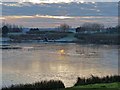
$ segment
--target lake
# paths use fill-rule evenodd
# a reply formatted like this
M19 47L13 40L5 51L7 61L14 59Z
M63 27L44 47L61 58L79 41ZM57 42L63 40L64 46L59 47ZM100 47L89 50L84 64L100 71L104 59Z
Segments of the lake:
M70 87L74 85L78 76L83 77L90 77L90 75L96 75L102 77L100 76L113 75L118 74L118 46L112 45L95 45L91 44L87 45L83 45L72 43L24 43L21 43L17 44L11 44L11 46L19 46L23 48L21 49L10 49L2 50L2 86L8 86L12 84L29 83L33 83L37 81L48 80L54 79L55 80L62 80L66 87Z

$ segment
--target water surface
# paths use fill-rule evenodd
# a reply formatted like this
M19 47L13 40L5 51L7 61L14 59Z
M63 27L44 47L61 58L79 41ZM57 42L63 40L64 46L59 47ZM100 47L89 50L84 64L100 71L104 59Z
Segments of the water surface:
M105 45L81 45L77 44L55 43L54 44L52 43L46 44L48 43L33 44L27 43L29 44L25 44L21 43L23 44L12 44L10 45L17 46L15 45L22 47L22 49L10 50L2 50L2 75L3 83L2 81L2 86L8 86L12 84L27 83L32 83L36 81L47 80L53 79L58 80L58 79L63 81L66 87L73 86L76 81L76 79L78 76L83 77L88 77L92 74L93 75L101 76L112 75L118 74L118 51L117 46ZM62 49L62 53L61 51Z

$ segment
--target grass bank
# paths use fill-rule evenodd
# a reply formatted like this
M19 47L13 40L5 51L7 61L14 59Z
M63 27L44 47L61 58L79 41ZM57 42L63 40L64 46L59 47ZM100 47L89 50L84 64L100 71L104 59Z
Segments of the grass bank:
M60 89L63 90L119 90L120 84L120 82L116 82L114 83L110 83L96 84L91 84L87 85L75 86L70 88Z
M17 35L9 35L9 37L11 40L11 42L19 42L24 41L35 40L39 40L37 41L41 40L45 40L46 37L48 40L55 40L60 39L66 37L70 34L72 33L68 32L64 32L52 31L40 31L38 32L28 32L27 34Z
M54 80L46 81L38 82L31 84L24 84L14 85L7 87L3 87L2 90L81 90L85 89L90 90L111 90L109 89L114 90L120 90L118 89L120 85L120 76L114 75L116 76L113 76L99 77L91 75L91 77L87 78L82 78L78 77L77 81L73 87L69 88L65 88L64 83L62 81L58 80Z

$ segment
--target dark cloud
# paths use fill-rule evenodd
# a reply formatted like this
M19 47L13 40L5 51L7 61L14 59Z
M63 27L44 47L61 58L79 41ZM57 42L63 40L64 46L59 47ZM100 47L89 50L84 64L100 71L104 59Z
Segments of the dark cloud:
M104 26L116 26L118 23L118 3L116 2L105 2L89 3L91 2L83 3L50 3L52 4L48 3L44 4L42 3L38 4L28 3L17 3L13 2L11 3L6 3L0 4L1 6L2 4L2 15L3 15L2 19L8 23L22 25L26 27L56 27L63 23L66 23L73 27L76 27L86 22L93 22L102 23L106 25Z
M106 2L90 3L63 3L45 4L41 4L25 3L17 3L13 2L15 3L3 3L2 6L2 12L3 16L6 15L4 16L15 15L34 15L38 14L43 15L50 15L67 16L117 16L118 12L118 7L117 2Z

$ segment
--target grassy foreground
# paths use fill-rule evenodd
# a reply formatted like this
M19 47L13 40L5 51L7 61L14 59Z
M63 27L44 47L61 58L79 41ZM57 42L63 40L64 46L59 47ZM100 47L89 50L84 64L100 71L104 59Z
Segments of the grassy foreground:
M120 76L115 75L113 76L98 77L96 76L91 75L91 77L87 78L82 78L78 77L77 80L77 81L74 85L74 86L69 88L65 88L65 86L63 82L59 80L55 80L45 81L38 82L30 84L20 84L12 85L8 87L3 87L2 90L84 90L82 89L87 90L120 90L119 88L120 86Z
M37 86L37 89L33 88L32 89L27 87L28 88L22 88L24 87L20 88L4 88L1 90L120 90L120 82L114 82L116 83L111 83L97 84L92 84L79 86L69 87L71 88L67 88L61 87L65 89L60 89L58 88L59 89L51 88L53 89L48 88L50 89L46 88L38 88Z
M97 84L92 84L88 85L76 86L70 88L60 89L63 90L120 90L120 81L119 83L115 82L117 83L111 83Z

